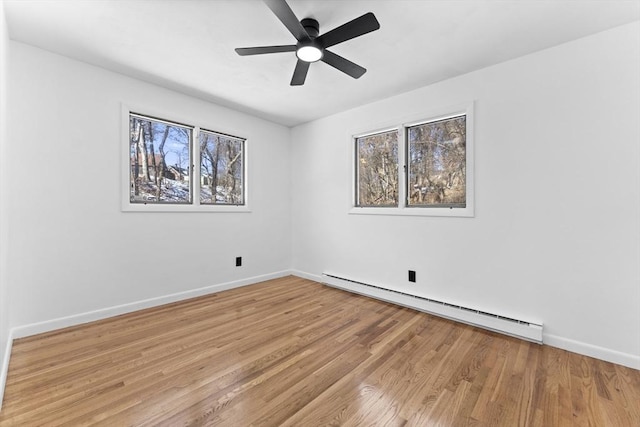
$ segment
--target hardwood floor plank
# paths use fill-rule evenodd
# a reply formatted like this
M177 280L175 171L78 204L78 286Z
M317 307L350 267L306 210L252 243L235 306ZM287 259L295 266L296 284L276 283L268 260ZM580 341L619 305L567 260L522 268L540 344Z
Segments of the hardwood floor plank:
M122 425L145 426L207 425L226 426L308 426L327 425L426 426L640 426L640 371L474 328L295 277L286 277L14 341L0 426L107 426Z
M522 383L515 396L517 400L517 406L515 419L517 419L517 425L527 425L533 417L535 413L534 401L534 397L536 385L536 370L531 368L538 365L539 356L541 352L541 346L535 344L527 343L527 348L526 358L520 358L523 362L521 379Z
M369 413L365 404L369 393L376 393L376 388L369 377L376 371L396 362L396 356L401 353L407 343L406 336L416 336L415 332L421 329L422 319L417 318L411 320L398 329L396 335L393 340L389 340L380 354L367 360L328 389L308 405L296 413L284 422L282 426L294 426L314 424L323 425L346 424L356 425L352 418L368 417ZM327 406L335 408L331 411L327 411Z

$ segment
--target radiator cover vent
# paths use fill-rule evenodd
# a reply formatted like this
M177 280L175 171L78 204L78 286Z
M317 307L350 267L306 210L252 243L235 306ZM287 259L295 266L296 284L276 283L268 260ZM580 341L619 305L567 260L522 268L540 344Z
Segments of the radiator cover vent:
M542 344L542 333L543 325L487 312L442 301L414 295L351 279L346 278L333 274L323 273L324 283L341 289L405 306L453 320L458 321L534 342Z

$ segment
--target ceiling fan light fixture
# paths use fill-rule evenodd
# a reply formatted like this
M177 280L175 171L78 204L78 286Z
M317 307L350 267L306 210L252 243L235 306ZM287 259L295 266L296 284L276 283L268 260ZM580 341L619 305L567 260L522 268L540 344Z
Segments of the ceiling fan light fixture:
M305 45L298 48L296 52L297 57L301 60L310 63L319 61L323 57L323 53L321 49L314 45Z

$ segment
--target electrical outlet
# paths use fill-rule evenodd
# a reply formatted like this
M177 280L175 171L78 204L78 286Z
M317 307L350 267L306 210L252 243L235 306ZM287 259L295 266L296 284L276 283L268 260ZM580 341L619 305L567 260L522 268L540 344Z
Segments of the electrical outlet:
M238 267L242 266L242 257L236 257L236 267Z
M409 282L416 282L416 272L412 270L409 270L408 273L408 278Z

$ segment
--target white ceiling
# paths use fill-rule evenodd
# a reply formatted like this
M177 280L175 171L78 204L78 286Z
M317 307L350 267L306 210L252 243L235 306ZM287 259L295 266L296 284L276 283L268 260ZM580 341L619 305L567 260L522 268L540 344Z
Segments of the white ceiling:
M382 26L380 30L332 47L332 51L366 68L368 72L357 81L323 63L312 64L304 87L289 86L296 60L294 52L244 57L237 56L233 48L269 45L294 44L293 36L260 0L173 0L6 0L5 8L10 38L114 71L150 82L289 126L296 125L495 64L640 19L640 0L369 0L288 0L297 18L313 17L319 21L321 34L367 12L373 12Z

